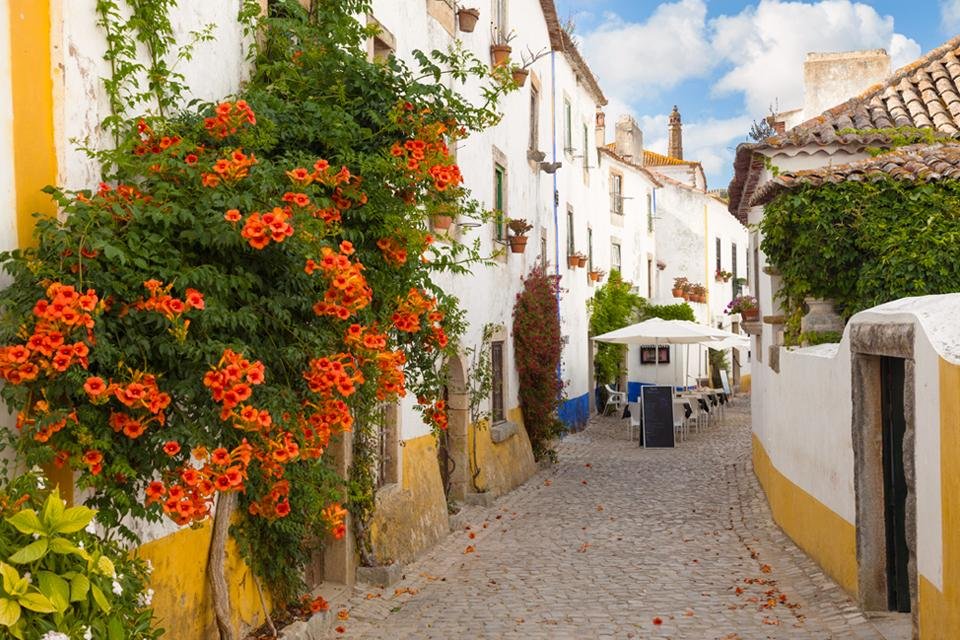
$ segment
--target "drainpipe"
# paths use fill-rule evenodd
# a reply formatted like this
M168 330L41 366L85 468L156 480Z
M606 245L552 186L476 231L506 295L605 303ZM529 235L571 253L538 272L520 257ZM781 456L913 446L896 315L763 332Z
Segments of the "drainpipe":
M556 52L552 50L550 54L551 66L551 132L552 154L551 162L557 163L556 114ZM555 236L555 276L560 277L558 199L558 189L557 170L555 169L552 175L552 189L553 217ZM560 305L560 294L558 286L556 296L558 326L562 327L562 315ZM556 373L558 380L562 380L562 357L558 363Z

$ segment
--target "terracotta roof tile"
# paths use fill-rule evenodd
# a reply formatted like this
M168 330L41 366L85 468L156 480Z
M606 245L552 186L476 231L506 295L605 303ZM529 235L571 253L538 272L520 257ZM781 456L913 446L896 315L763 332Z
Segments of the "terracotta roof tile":
M859 95L786 132L755 144L745 143L739 146L734 164L735 175L730 185L730 210L744 220L753 194L746 188L754 151L811 145L852 144L863 147L890 144L889 136L878 130L896 127L927 128L945 136L960 138L960 35L914 62L898 70L884 83L872 86Z
M830 183L877 180L889 177L898 180L916 182L928 182L949 179L960 179L960 144L915 145L902 147L878 156L846 164L823 167L816 169L782 173L758 189L750 202L751 206L764 205L785 190L805 185L819 185Z
M679 165L698 165L701 163L675 158L645 149L643 150L644 158L643 166L656 166Z

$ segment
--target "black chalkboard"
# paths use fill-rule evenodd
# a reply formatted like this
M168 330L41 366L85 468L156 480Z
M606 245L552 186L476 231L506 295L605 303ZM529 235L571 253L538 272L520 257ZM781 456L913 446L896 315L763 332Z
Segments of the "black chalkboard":
M643 435L642 446L649 448L670 448L675 447L675 439L673 409L673 389L669 386L643 386L641 390L641 396L643 420Z

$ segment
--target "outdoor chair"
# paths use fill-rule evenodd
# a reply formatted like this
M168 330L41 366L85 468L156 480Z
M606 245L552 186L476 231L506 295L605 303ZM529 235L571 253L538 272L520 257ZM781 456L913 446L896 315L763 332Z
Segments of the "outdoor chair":
M633 441L633 433L635 428L639 439L641 437L642 423L642 404L639 402L632 402L628 404L629 411L628 426L628 433L631 441Z
M673 403L674 429L682 442L686 437L687 429L692 411L689 410L684 400L679 398L674 398Z
M604 388L608 395L604 408L603 415L609 415L610 409L621 410L623 409L627 402L627 393L613 389L610 384L605 384Z

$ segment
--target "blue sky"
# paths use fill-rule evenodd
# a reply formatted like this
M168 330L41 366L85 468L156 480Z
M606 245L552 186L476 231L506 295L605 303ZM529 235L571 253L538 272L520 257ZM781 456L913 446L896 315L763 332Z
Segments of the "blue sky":
M769 113L770 106L784 110L803 106L802 63L807 52L885 48L891 56L894 68L910 62L960 32L960 0L666 0L555 0L561 18L574 20L576 40L610 101L606 116L611 123L622 113L631 112L644 129L646 147L665 152L667 115L675 103L683 115L685 158L703 161L710 188L725 187L731 176L733 149L744 139L752 121Z

